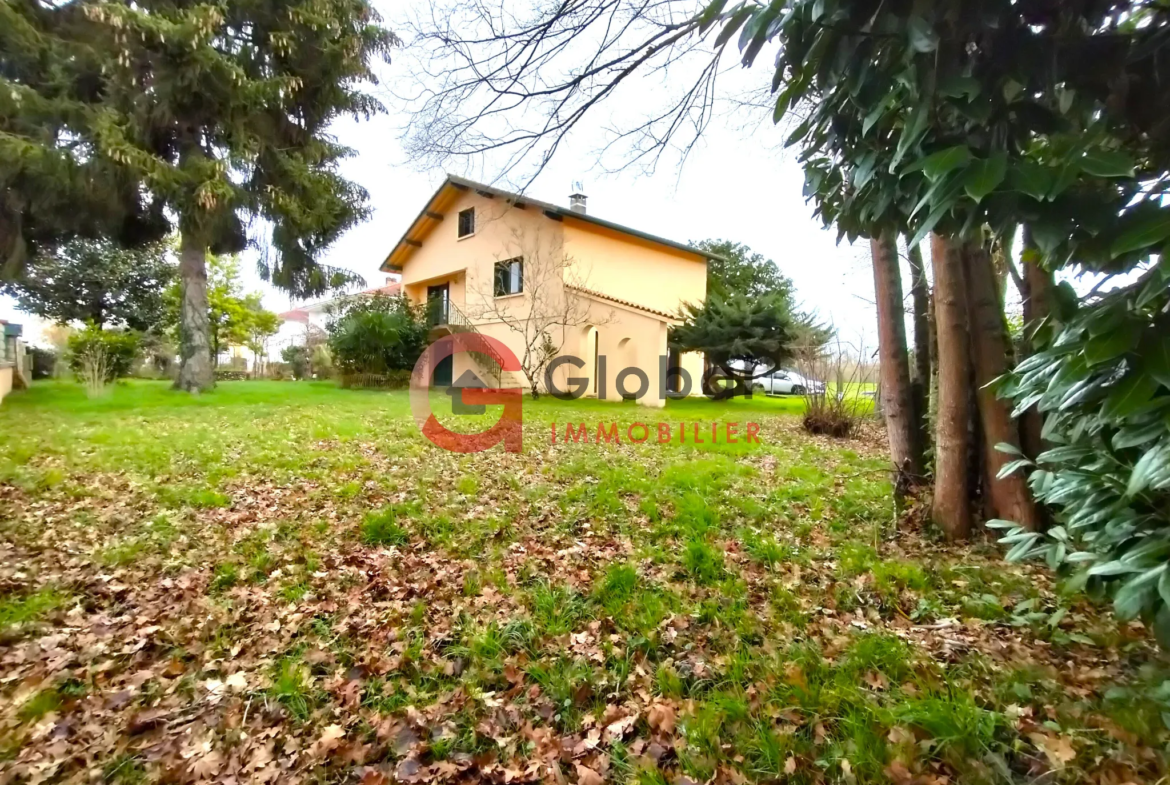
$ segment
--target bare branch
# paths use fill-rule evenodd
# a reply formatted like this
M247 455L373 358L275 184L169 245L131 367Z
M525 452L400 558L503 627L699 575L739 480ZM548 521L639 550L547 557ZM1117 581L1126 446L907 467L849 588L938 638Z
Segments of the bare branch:
M523 180L525 185L538 175L584 116L611 98L633 74L661 78L666 89L653 91L658 105L638 104L646 110L640 121L623 120L601 152L629 148L622 168L635 164L651 168L674 144L684 160L713 118L721 48L705 47L696 14L703 6L693 0L538 0L524 12L514 13L512 3L442 1L432 3L425 17L412 21L413 52L418 59L417 92L408 99L414 110L406 130L406 149L420 166L444 166L456 159L465 163L491 155L500 162L499 177Z

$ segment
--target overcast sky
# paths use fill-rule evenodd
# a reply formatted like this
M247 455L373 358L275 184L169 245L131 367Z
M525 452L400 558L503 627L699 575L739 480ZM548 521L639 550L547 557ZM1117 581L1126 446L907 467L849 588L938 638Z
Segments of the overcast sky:
M606 175L599 167L595 152L606 139L602 130L615 118L638 117L640 102L659 85L642 83L620 93L576 134L527 190L532 197L566 205L573 180L584 181L589 213L679 242L717 237L742 242L775 261L782 272L793 280L800 302L836 326L842 338L852 342L863 336L869 352L876 348L873 284L866 246L837 245L835 232L823 229L802 197L803 178L799 163L779 149L780 132L767 122L749 133L737 129L745 123L742 114L715 122L681 169L675 160L664 161L653 174L631 171ZM338 123L335 133L358 153L344 164L344 174L368 189L374 214L369 221L347 233L328 253L325 262L357 271L372 285L382 281L379 264L444 177L443 170L421 171L408 160L399 141L404 120L402 105L387 96L391 111L370 121ZM290 298L266 285L255 275L252 255L243 265L249 290L264 290L266 307L278 311L287 310ZM410 55L401 53L381 69L384 89L409 81ZM399 30L403 5L382 2L387 25ZM492 161L473 168L452 172L478 179L492 177ZM11 302L0 302L0 319L21 320ZM733 87L736 79L770 77L765 68L742 75L728 74Z

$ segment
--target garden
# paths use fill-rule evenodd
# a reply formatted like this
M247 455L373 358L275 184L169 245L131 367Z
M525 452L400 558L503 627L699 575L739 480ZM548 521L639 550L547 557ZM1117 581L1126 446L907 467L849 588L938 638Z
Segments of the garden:
M1042 564L1007 564L993 538L946 544L914 504L900 514L893 508L884 433L869 421L848 441L809 435L801 428L800 399L672 400L664 411L588 401L525 400L525 452L461 455L439 450L419 435L404 392L341 389L331 382L224 382L201 396L175 395L167 383L129 379L92 398L75 382L41 381L0 408L0 773L5 781L624 782L1153 782L1164 776L1170 698L1164 660L1141 622L1121 622L1082 595L1066 595ZM551 441L552 423L637 422L758 422L760 441L686 443Z

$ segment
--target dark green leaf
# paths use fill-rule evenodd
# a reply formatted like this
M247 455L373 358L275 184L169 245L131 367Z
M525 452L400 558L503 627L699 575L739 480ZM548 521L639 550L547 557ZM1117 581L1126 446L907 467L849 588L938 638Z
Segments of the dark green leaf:
M944 175L965 164L972 158L969 148L965 145L958 145L935 153L914 164L911 168L921 168L928 179L935 181Z
M1157 382L1150 376L1143 372L1132 373L1115 386L1106 399L1101 412L1102 416L1110 419L1119 420L1133 413L1152 398L1157 388Z
M1054 174L1048 168L1042 165L1027 161L1023 161L1016 164L1009 173L1009 183L1013 189L1032 197L1038 201L1044 200L1053 186Z
M937 37L927 20L917 16L911 16L907 22L906 27L911 46L915 51L923 53L934 51L937 45Z
M1164 336L1150 336L1151 340L1145 340L1141 341L1142 369L1161 385L1170 389L1170 341Z
M983 160L977 160L968 167L964 184L967 193L974 201L979 202L998 187L1003 181L1006 175L1007 155L1002 153L992 158Z
M1108 178L1129 177L1134 176L1135 163L1130 156L1120 151L1100 150L1093 150L1086 153L1079 163L1084 171L1095 176Z
M1158 611L1155 617L1154 624L1154 630L1155 636L1160 646L1164 649L1170 649L1170 608L1164 605ZM1164 723L1167 722L1168 715L1164 714L1163 719ZM1166 727L1170 727L1169 723Z
M1139 460L1133 469L1126 488L1126 497L1132 497L1146 489L1150 484L1153 478L1165 470L1167 462L1167 449L1165 445L1161 445L1146 452Z
M1085 344L1084 355L1087 362L1091 365L1103 363L1114 359L1129 351L1135 344L1134 335L1131 330L1120 328L1093 338Z
M1156 212L1152 212L1142 215L1138 220L1130 222L1125 231L1110 245L1110 255L1115 258L1123 254L1148 248L1158 245L1170 237L1170 209L1163 209Z

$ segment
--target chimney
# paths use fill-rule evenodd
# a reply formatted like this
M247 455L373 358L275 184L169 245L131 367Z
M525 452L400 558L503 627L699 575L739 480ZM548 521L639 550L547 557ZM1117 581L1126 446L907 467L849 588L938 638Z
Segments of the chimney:
M583 214L587 212L586 204L587 196L582 192L584 191L583 184L579 181L573 182L573 191L569 198L570 209L575 212Z

